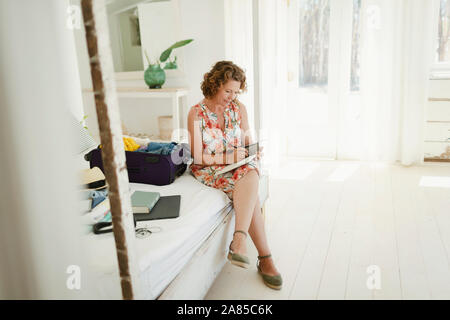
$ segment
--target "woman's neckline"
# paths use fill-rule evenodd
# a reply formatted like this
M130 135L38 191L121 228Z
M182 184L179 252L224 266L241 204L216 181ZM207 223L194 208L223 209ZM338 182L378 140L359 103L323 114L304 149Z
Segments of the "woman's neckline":
M204 100L204 98L200 103L206 108L208 112L215 114L217 117L217 113L211 110L207 105ZM225 110L230 106L232 102L231 102L224 108L224 112L222 113L225 113Z

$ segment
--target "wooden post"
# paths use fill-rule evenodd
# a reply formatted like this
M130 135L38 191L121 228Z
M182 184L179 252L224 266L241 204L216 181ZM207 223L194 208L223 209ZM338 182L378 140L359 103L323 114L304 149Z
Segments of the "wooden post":
M135 259L136 254L135 245L135 236L133 216L130 199L128 176L126 168L125 156L118 102L114 80L114 75L105 4L103 0L81 0L87 45L90 59L90 66L102 148L102 157L106 179L109 185L108 197L110 201L114 235L121 281L123 299L134 299L139 298L138 268Z

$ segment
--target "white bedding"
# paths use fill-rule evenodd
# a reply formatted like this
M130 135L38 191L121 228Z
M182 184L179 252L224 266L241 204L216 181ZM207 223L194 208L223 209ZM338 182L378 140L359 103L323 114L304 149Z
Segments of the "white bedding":
M231 202L222 191L205 186L189 174L188 171L171 184L166 186L159 186L131 183L132 190L153 191L160 192L161 196L176 195L181 195L180 217L175 219L154 220L146 222L147 227L160 227L161 231L143 239L136 238L137 255L139 264L142 293L145 299L156 299L176 276L203 242L231 209ZM91 274L95 275L95 285L99 299L121 299L121 291L113 233L98 235L91 233L85 237L87 251Z

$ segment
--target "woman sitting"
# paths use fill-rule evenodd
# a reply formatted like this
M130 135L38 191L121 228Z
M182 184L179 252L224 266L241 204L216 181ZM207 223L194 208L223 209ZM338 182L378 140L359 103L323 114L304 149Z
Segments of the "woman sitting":
M231 171L222 174L216 173L228 165L244 159L248 153L244 146L248 145L253 143L250 133L246 107L237 100L237 95L246 89L246 76L241 68L229 61L221 61L216 63L210 71L205 74L201 87L204 96L203 100L191 108L188 117L189 143L194 160L190 167L193 175L201 182L208 186L223 190L233 202L235 213L235 230L229 250L228 258L232 264L245 268L249 268L249 260L247 256L246 239L248 231L258 251L258 270L267 286L279 290L282 286L282 279L273 262L265 233L258 194L259 176L258 162L254 160ZM256 159L260 161L262 148L257 153Z

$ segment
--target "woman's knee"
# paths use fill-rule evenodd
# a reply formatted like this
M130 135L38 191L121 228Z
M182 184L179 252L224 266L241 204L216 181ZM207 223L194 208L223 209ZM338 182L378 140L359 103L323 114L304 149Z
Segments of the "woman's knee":
M255 194L258 195L259 181L259 177L256 172L253 170L247 173L236 182L233 191L233 197L234 199L236 194L242 194L246 199L249 195L250 196Z
M245 185L243 184L249 185L247 184L255 185L256 188L258 188L259 182L259 176L256 170L251 170L249 171L237 181L236 180L235 186L242 185L240 184Z

